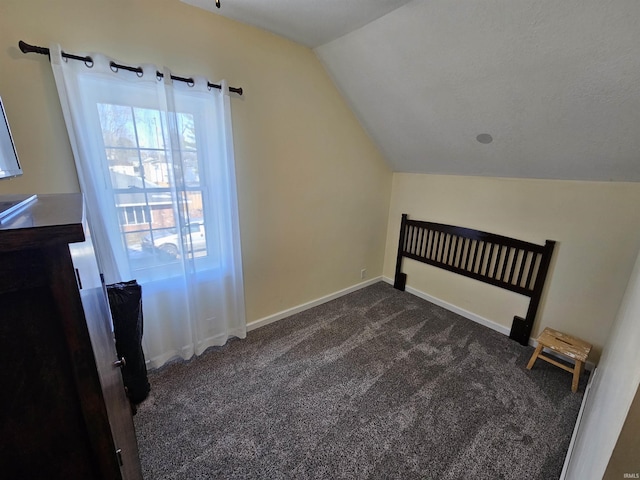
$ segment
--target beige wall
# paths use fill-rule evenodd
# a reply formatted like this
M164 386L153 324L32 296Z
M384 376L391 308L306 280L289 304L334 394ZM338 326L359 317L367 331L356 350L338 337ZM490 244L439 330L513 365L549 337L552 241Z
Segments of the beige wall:
M595 346L591 360L597 360L619 307L640 245L640 183L583 182L448 176L394 173L384 271L385 276L393 278L401 213L406 213L412 218L468 227L513 237L542 244L547 239L558 241L546 287L533 332L534 337L547 325L590 341ZM515 314L525 316L528 298L459 275L406 259L404 271L408 274L407 285L509 328Z
M0 94L3 98L25 173L20 179L0 182L0 193L79 191L78 183L49 63L43 55L24 55L16 48L19 40L45 47L56 41L68 52L99 51L126 63L148 62L167 66L180 75L201 74L213 80L226 78L231 86L243 86L246 94L232 100L248 322L360 283L360 269L367 268L368 278L381 275L392 176L381 156L345 104L311 50L278 37L173 0L1 0L0 5Z
M601 360L590 381L590 388L573 441L573 447L566 470L566 480L603 479L608 465L613 460L612 468L627 468L632 469L638 467L638 444L633 445L634 435L620 435L626 425L633 429L637 424L637 411L632 409L633 400L637 393L640 380L640 321L640 253L637 258L624 296L606 342ZM617 442L621 448L616 459L612 458ZM633 454L632 458L625 456L629 449ZM624 473L640 473L632 470Z

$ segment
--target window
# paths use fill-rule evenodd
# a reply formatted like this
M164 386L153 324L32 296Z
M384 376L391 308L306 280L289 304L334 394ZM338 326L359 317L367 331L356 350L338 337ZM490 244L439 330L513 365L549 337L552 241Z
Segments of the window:
M176 150L171 149L166 114L154 109L109 103L97 103L98 113L115 206L118 212L119 229L133 271L176 262L183 255L189 258L202 258L208 255L204 203L205 187L200 177L199 153L196 132L196 114L183 112L175 115L175 125L178 141ZM179 198L174 202L175 188L179 181ZM185 227L179 232L179 214Z
M151 365L158 366L175 357L189 358L213 345L223 345L231 335L244 337L246 330L229 95L226 82L222 81L219 89L212 88L203 77L195 77L188 82L174 81L168 69L152 65L133 69L114 66L115 61L96 52L87 63L64 58L60 45L51 45L50 58L76 164L79 182L86 199L87 217L99 264L107 284L135 279L143 286L145 317L146 356Z

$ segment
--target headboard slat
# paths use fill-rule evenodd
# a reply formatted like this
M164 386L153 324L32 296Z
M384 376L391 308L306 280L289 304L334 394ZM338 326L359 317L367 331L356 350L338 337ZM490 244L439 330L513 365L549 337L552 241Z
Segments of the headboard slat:
M548 239L544 246L491 233L455 226L408 219L407 215L403 213L400 231L394 288L405 290L406 282L406 274L402 273L402 257L408 258L456 273L530 297L530 301L526 319L515 316L510 336L524 345L527 345L541 296L554 248L555 242Z

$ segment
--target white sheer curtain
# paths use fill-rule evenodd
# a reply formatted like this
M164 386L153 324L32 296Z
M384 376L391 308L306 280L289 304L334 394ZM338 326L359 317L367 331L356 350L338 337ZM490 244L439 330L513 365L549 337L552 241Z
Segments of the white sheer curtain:
M246 328L235 173L228 87L223 80L221 90L208 87L206 79L196 77L192 83L173 82L169 70L143 64L141 73L117 69L105 55L93 54L87 63L62 57L60 45L51 45L51 63L77 168L81 188L86 197L89 223L101 267L107 283L137 279L142 286L145 329L143 346L149 367L158 367L174 357L189 358L211 346L224 344L230 336L245 338Z

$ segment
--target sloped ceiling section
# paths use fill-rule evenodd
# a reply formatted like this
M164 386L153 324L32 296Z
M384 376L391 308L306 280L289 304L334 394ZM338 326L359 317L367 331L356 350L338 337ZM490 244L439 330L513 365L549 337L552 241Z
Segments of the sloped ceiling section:
M395 171L427 173L532 178L619 181L640 181L640 0L222 0L222 9L215 9L214 0L180 0L186 3L271 31L314 49L343 95Z
M411 0L221 0L221 8L215 7L215 0L181 0L182 2L205 9L220 15L267 30L311 48L321 45L361 27L410 1Z
M427 0L412 2L347 35L319 47L315 51L361 121L385 155L395 171L509 177L588 180L640 181L640 2L633 0L539 0L534 2L525 0ZM491 134L492 143L479 143L477 136Z

